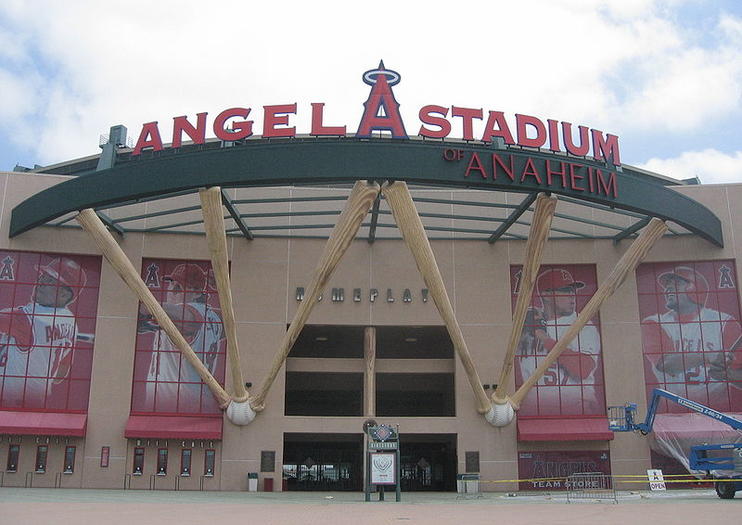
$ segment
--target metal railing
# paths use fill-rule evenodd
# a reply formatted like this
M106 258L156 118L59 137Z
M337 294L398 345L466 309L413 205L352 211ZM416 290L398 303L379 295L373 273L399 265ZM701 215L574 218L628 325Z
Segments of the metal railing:
M590 472L588 473L576 473L567 477L567 501L571 502L579 500L594 500L609 499L618 503L612 475L596 472Z
M213 479L214 475L205 475L205 474L200 476L199 483L199 490L204 492L205 488L205 483L207 479Z

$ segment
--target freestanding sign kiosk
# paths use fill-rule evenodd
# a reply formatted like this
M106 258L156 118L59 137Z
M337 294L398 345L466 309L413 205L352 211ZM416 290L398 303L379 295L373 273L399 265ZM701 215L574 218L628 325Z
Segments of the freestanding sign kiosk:
M384 491L386 485L396 485L396 501L401 502L401 476L398 425L396 429L389 425L368 426L368 434L369 438L367 450L367 468L365 488L365 501L371 501L372 485L379 485L379 501L384 501Z

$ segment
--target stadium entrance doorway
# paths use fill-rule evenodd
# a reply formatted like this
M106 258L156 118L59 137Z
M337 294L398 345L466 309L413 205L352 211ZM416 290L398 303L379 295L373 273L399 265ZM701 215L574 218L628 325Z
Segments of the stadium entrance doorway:
M455 491L456 487L457 454L456 443L456 434L407 434L400 432L401 474L401 488L402 492L417 491Z
M283 472L284 490L293 491L361 491L363 476L363 434L356 434L285 433L284 437Z

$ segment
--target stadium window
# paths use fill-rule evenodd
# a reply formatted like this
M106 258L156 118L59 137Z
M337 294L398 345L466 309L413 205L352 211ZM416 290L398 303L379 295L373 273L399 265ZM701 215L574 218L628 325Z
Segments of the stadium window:
M144 464L145 450L143 447L138 447L134 449L134 453L133 474L136 475L143 475Z
M181 454L181 471L180 475L186 477L191 476L191 465L192 449L182 449Z
M158 449L157 470L157 475L163 476L167 474L168 453L168 449L161 448Z
M285 384L285 415L312 416L360 416L363 412L363 381L364 377L362 373L320 372L287 372Z
M67 446L65 449L64 461L64 465L63 474L72 474L74 471L74 467L76 452L76 446Z
M211 449L207 449L205 452L204 476L210 477L214 477L215 467L215 450Z
M455 417L455 396L454 375L450 373L378 373L376 377L376 412L377 416L398 417Z
M9 472L17 472L17 468L19 457L20 445L14 444L10 444L8 451L8 455L6 469Z
M44 473L46 472L48 452L48 445L39 445L37 448L36 460L35 467L36 465L35 472L38 473Z

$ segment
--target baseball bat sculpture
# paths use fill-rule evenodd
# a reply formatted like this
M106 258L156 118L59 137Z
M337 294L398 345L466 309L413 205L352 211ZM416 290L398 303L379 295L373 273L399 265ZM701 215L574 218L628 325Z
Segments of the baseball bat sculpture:
M106 259L127 285L137 296L186 359L191 365L213 394L221 408L227 408L232 399L211 374L198 357L146 285L137 271L111 234L106 228L93 209L84 209L76 216L76 220L91 237Z
M644 258L653 245L659 240L667 229L666 225L661 219L653 218L619 261L615 267L581 311L574 322L561 337L534 372L509 399L507 404L493 404L491 418L487 418L494 426L504 426L512 421L513 411L518 409L522 401L531 389L541 378L547 370L558 358L580 331L599 310L604 301L613 294L629 275Z
M519 283L519 287L507 349L497 387L492 397L493 402L499 404L507 404L507 397L506 393L512 372L515 352L521 337L526 316L542 259L543 249L546 244L558 198L541 193L536 199L534 213L526 246L523 266Z
M417 267L421 274L433 300L447 328L458 356L462 363L475 396L479 412L486 413L491 409L491 404L483 388L448 296L430 244L406 183L397 181L385 184L382 190L384 196L391 209L398 227L416 262Z
M270 388L300 333L319 297L340 260L354 238L379 192L379 184L357 181L354 186L343 210L340 215L326 244L323 252L314 272L313 278L308 288L308 292L300 304L275 356L271 367L257 394L250 402L253 409L259 411L263 410L266 397Z
M234 391L232 401L227 408L227 415L230 421L239 425L246 425L254 419L255 413L250 406L241 370L235 318L232 299L227 250L227 244L222 203L222 195L220 186L199 190L205 231L215 277L227 342L227 355Z

